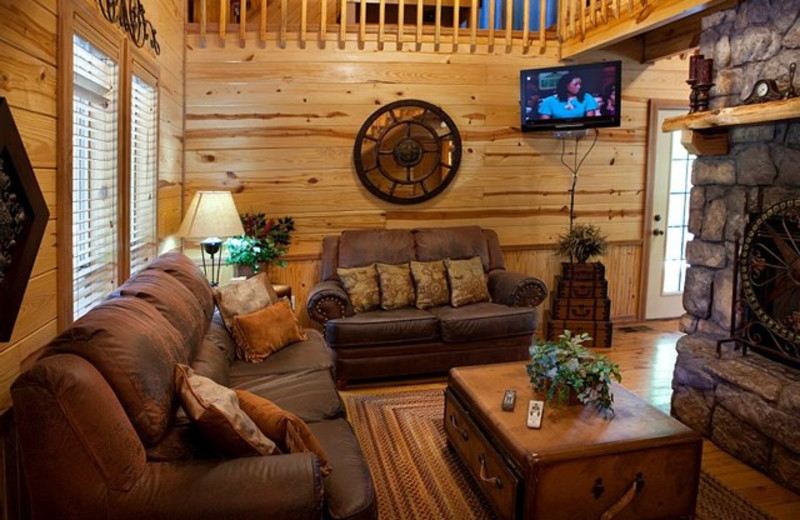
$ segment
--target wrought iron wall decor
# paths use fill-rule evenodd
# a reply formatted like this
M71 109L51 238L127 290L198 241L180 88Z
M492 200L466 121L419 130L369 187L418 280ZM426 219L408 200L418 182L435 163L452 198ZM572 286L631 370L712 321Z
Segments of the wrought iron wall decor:
M441 193L452 181L459 167L462 151L460 134L453 120L440 108L427 102L416 100L401 100L381 107L367 119L358 133L354 149L354 162L360 180L369 191L383 200L400 204L411 204L425 201Z
M113 23L118 23L121 28L127 32L135 45L140 48L144 47L148 42L150 46L158 56L160 53L160 46L156 37L157 32L150 21L146 19L144 7L139 0L98 0L101 11L104 17L109 21Z
M793 366L800 366L800 200L790 200L778 203L752 219L747 227L735 268L739 275L741 286L741 294L733 300L732 311L731 338L720 342L732 341L757 351L769 357ZM739 292L734 284L734 297Z
M5 98L0 97L0 296L0 341L9 341L49 216L49 212Z

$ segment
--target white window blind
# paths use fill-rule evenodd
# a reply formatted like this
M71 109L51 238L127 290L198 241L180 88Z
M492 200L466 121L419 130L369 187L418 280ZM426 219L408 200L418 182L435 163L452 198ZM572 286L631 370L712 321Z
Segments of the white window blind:
M143 269L156 255L157 243L156 230L157 148L157 89L135 75L132 78L131 101L131 140L130 173L131 177L130 206L130 274L133 275Z
M73 177L72 189L73 261L73 314L75 320L84 314L116 287L118 274L116 249L117 235L118 132L117 117L118 89L118 65L109 57L81 37L75 36L73 40Z

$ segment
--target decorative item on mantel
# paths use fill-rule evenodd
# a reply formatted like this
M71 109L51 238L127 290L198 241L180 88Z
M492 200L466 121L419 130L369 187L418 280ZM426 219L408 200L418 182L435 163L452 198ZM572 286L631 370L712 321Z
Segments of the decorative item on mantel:
M689 77L687 81L691 88L690 101L690 113L708 110L710 98L709 91L714 85L712 82L713 62L711 58L705 59L703 54L695 54L690 57L689 70Z
M0 97L0 292L3 296L0 300L0 343L10 340L32 269L37 256L49 217L49 211L36 179L35 175L5 97Z
M229 238L226 242L228 252L227 265L236 265L236 276L252 276L269 264L285 267L286 263L282 258L288 251L291 241L291 234L294 230L294 220L288 216L276 219L267 219L264 213L246 213L239 216L244 229L243 235Z
M97 0L103 15L107 20L113 23L118 23L120 27L128 33L132 41L137 47L142 48L147 42L156 54L160 55L160 46L156 37L157 32L150 21L146 19L144 7L139 0Z

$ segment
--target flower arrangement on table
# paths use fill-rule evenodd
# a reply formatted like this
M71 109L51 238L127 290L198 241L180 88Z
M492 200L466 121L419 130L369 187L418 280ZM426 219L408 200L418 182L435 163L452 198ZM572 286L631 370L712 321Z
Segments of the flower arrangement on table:
M226 242L228 255L226 265L234 264L251 268L253 273L257 273L262 266L270 264L286 267L286 262L282 258L288 251L291 240L291 234L294 230L294 220L288 216L275 219L266 217L264 213L246 213L240 215L245 234L237 237L231 237Z

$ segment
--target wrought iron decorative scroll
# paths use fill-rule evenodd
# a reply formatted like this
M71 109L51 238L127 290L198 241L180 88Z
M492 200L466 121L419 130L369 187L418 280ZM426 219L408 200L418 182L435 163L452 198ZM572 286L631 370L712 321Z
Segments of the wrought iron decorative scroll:
M49 216L49 212L36 180L32 167L5 98L0 97L0 296L0 341L6 341L10 339Z
M367 119L358 133L354 149L354 162L360 180L371 193L387 201L400 204L411 204L425 201L441 193L452 181L459 167L462 151L460 134L453 120L440 108L427 102L416 100L404 100L391 103L380 108Z
M759 352L769 357L793 366L800 366L800 200L791 200L778 203L752 219L746 230L736 267L740 278L741 294L733 301L731 336L730 340ZM734 285L734 296L738 292Z
M150 21L146 19L144 7L139 0L98 0L99 5L103 15L108 20L113 23L118 23L129 35L134 44L138 47L143 48L149 41L149 45L157 55L160 54L160 46L156 37L157 32Z

